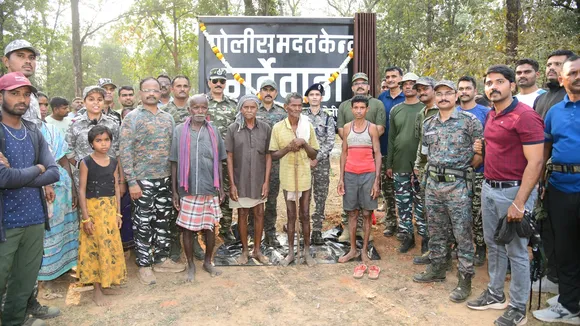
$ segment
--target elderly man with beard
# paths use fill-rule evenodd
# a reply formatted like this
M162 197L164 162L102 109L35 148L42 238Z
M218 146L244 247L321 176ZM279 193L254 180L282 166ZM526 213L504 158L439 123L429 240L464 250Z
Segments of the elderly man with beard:
M171 162L173 198L173 205L180 212L176 222L183 230L184 247L188 263L188 273L185 281L192 282L195 278L195 266L193 258L193 233L203 231L206 248L203 269L212 276L217 276L222 273L212 265L213 250L215 245L215 229L219 224L221 216L220 203L225 198L222 175L222 166L221 162L227 158L224 143L216 127L206 119L208 111L208 100L204 94L197 94L189 99L188 106L191 116L176 127L171 144L171 154L169 158Z

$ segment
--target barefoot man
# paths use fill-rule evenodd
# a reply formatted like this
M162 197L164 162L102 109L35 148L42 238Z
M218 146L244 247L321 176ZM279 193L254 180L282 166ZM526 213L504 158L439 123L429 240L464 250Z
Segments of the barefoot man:
M263 264L268 264L268 258L261 253L260 247L264 223L264 207L269 191L269 180L272 161L270 152L268 150L270 142L271 128L267 123L256 119L256 115L260 102L257 96L251 95L245 95L238 102L238 112L235 122L228 127L225 140L227 155L227 162L230 184L230 208L238 210L238 224L242 246L242 253L238 260L239 264L245 265L249 259L248 240L248 216L251 209L253 211L254 223L254 249L251 257Z
M363 229L364 233L362 253L362 260L364 265L368 265L369 259L367 252L368 243L371 229L371 214L378 207L377 198L380 193L379 183L380 179L381 155L378 129L376 125L366 120L365 116L368 110L368 99L364 96L356 95L351 101L351 110L355 119L343 127L343 142L340 163L340 177L337 189L339 195L343 197L343 210L348 211L350 234L356 234L357 225L356 221L359 214L359 208L363 213ZM356 247L356 241L351 241L351 248L349 252L338 260L341 264L359 256Z
M220 203L225 198L222 183L222 166L221 162L227 158L224 144L217 128L206 120L208 109L208 101L204 94L198 94L188 99L188 109L191 116L177 126L173 135L170 158L172 173L173 203L178 212L177 225L183 228L183 235L184 249L188 263L188 273L186 281L191 282L195 279L195 267L193 257L193 232L203 231L206 247L203 269L213 276L217 276L222 273L212 265L212 257L215 244L215 227L219 225L219 221L222 215L220 208Z
M283 190L286 203L288 220L287 227L289 250L286 258L279 263L285 267L294 260L294 238L296 218L299 209L304 239L304 255L307 266L312 266L317 263L310 254L310 216L309 211L311 180L310 161L316 158L319 147L314 130L307 116L302 116L302 96L297 93L291 93L287 95L284 107L288 114L287 118L275 124L272 130L270 145L269 149L273 160L280 160L280 185ZM300 202L297 210L296 200Z

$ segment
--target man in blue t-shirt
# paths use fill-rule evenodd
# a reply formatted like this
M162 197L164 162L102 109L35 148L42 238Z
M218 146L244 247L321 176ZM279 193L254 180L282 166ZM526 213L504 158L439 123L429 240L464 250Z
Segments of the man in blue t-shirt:
M551 107L545 118L545 135L544 160L545 164L551 156L552 162L547 167L550 174L546 191L548 215L555 235L554 240L556 266L559 278L559 297L547 300L551 307L533 312L535 318L545 322L556 322L580 325L580 256L577 251L580 246L580 150L580 130L578 126L580 122L580 56L572 55L564 62L559 80L560 84L564 86L567 94L562 101Z
M481 266L485 263L486 255L486 247L484 239L481 209L481 194L482 184L484 180L484 167L483 164L475 170L475 183L473 186L474 191L472 207L473 229L473 236L476 247L474 262L474 266ZM483 126L485 126L487 115L490 110L489 108L476 103L475 98L477 94L476 83L475 79L469 76L463 76L458 81L458 88L460 105L456 108L461 111L468 112L476 116Z
M385 81L387 89L379 95L378 99L382 101L384 105L386 113L386 127L385 131L379 138L380 142L382 159L381 174L381 186L382 192L385 202L384 208L385 212L385 216L383 221L385 226L384 235L388 237L394 235L396 231L397 219L395 208L394 185L392 178L387 177L386 170L386 164L388 144L389 124L390 112L393 107L398 104L404 102L405 97L400 86L403 74L402 69L395 66L385 68Z
M2 101L2 115L0 132L0 291L6 291L6 299L1 320L1 325L22 325L27 317L26 308L37 278L43 254L44 227L48 224L47 209L45 200L54 201L54 190L47 186L59 181L58 168L46 142L38 128L32 123L22 120L22 116L29 109L31 97L36 90L22 72L11 72L0 78L0 89ZM46 194L41 188L47 185Z

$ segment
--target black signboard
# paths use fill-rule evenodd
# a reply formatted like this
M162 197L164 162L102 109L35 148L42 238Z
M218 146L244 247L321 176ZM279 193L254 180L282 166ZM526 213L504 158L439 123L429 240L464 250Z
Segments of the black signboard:
M199 17L199 22L205 24L208 33L231 66L234 73L239 73L256 91L265 79L274 79L279 84L279 93L277 101L282 102L284 97L291 92L303 93L314 82L325 82L339 67L348 56L349 51L353 48L354 19L350 18L263 17ZM325 91L323 105L330 109L336 109L343 100L351 97L350 76L352 76L352 62ZM209 91L207 84L209 72L212 68L224 68L222 62L216 57L201 31L199 37L199 90ZM225 93L234 98L238 98L250 91L229 76Z

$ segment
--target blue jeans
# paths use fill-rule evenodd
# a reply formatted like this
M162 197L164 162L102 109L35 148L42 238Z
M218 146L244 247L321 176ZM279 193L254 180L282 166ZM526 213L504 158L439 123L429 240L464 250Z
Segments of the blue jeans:
M494 240L494 235L499 219L507 214L508 209L514 200L520 187L513 187L505 189L492 188L491 186L484 182L482 189L481 200L484 236L488 252L488 270L490 281L487 288L494 294L499 295L503 293L507 268L508 264L508 258L511 265L511 279L509 292L510 300L510 305L524 312L526 308L526 303L529 297L530 291L530 269L528 252L527 247L529 240L528 238L521 238L516 235L512 241L507 245L498 245ZM525 205L525 210L532 210L537 196L537 192L534 188Z

